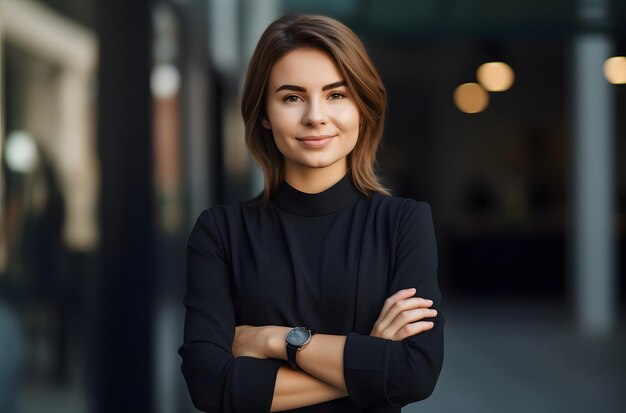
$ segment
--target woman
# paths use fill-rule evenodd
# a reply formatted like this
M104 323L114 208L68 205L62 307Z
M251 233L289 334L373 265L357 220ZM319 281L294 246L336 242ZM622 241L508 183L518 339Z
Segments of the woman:
M441 300L436 278L437 260L432 218L428 204L391 196L380 184L373 170L376 151L382 135L386 95L382 82L358 38L346 26L325 16L283 16L266 29L253 53L244 87L242 106L247 146L265 173L265 190L253 200L230 206L216 206L202 212L189 236L188 247L185 337L179 352L183 360L182 369L195 407L206 412L257 412L277 411L322 412L399 412L401 407L431 395L443 363L443 316L435 310Z

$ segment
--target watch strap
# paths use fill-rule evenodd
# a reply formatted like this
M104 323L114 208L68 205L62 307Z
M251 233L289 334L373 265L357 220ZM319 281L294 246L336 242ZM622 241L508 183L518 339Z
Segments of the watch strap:
M286 348L288 361L290 365L293 369L298 371L301 370L297 364L296 359L296 355L298 351L298 348L287 343L287 344Z

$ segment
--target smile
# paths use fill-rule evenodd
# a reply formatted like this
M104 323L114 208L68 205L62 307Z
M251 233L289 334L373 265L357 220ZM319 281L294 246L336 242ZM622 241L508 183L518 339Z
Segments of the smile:
M308 136L300 138L296 138L300 143L309 148L322 148L328 145L328 143L335 137L331 135L323 135L321 136Z

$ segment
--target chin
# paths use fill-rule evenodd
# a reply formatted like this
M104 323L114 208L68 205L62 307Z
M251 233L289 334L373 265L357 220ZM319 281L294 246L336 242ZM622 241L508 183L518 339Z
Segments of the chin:
M322 168L330 166L342 159L343 158L340 158L336 159L332 159L330 160L326 159L322 159L304 160L300 163L304 166L306 166L312 168Z

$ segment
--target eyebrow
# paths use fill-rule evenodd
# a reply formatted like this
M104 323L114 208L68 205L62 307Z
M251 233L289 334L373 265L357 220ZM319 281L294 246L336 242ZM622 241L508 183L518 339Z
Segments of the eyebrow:
M276 93L282 90L287 90L299 92L307 92L306 88L300 86L292 85L284 84L286 85L282 85L275 90L275 94ZM330 89L336 88L338 87L347 86L347 82L342 80L342 81L335 82L330 84L328 84L322 87L322 91L326 91Z

